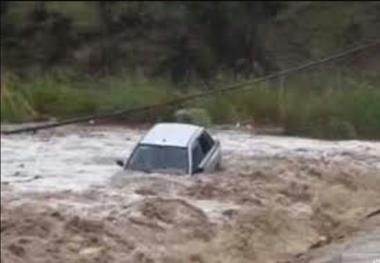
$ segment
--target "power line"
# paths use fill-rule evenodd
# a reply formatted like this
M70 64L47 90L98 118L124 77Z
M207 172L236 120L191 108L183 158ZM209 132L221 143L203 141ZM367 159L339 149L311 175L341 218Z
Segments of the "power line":
M151 110L156 108L160 108L166 106L170 106L179 104L196 99L200 97L210 96L227 92L234 90L245 88L250 85L261 82L296 73L315 66L337 60L360 51L378 46L380 44L380 40L375 40L370 43L357 46L321 59L309 62L305 64L290 68L284 70L251 80L245 81L218 89L202 92L160 103L124 110L120 110L101 114L97 114L65 120L57 122L16 129L8 131L2 131L3 134L15 134L25 132L34 132L38 130L46 129L77 123L85 122L96 119L105 119L113 117Z

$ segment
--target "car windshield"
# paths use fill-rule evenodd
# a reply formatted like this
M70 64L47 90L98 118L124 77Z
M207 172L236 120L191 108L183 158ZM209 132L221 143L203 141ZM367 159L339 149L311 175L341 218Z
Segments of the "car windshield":
M147 145L139 145L134 152L131 157L128 163L128 169L144 171L144 172L177 173L186 173L188 169L188 159L187 148L167 146Z

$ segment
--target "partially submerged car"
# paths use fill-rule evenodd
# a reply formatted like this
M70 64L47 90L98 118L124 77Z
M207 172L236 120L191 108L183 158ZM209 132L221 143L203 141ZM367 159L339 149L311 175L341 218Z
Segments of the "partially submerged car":
M150 173L185 174L192 174L202 172L211 172L221 166L221 151L220 142L212 138L205 128L196 125L177 123L161 123L155 125L139 142L126 162L118 160L117 164L121 166L126 170L135 170Z

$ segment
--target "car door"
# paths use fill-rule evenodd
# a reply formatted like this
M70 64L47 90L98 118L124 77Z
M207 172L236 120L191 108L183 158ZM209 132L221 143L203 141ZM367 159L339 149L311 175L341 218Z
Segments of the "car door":
M198 140L199 139L197 139L192 146L191 155L191 172L192 174L197 172L198 168L202 168L201 165L202 162L205 156L205 155Z
M208 133L205 130L197 139L195 142L192 154L193 158L193 172L197 167L202 168L206 172L211 172L216 168L219 163L221 158L220 151L220 146L218 141L214 141Z

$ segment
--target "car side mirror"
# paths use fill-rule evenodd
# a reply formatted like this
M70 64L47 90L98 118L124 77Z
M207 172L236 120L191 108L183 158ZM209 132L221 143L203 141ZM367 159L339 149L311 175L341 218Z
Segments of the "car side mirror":
M122 167L124 167L124 162L122 160L118 159L117 161L116 159L116 164Z

